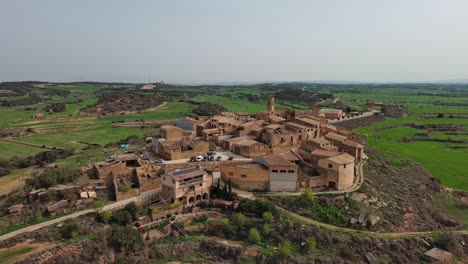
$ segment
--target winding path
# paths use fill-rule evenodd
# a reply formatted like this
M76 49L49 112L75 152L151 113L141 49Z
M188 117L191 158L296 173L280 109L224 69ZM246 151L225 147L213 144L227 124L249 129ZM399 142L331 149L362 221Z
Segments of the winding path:
M93 209L88 209L54 219L37 224L26 227L0 236L0 241L2 241L23 233L30 232L52 225L71 219L73 219L96 211ZM149 199L160 192L160 188L146 192L142 193L138 196L127 199L110 204L105 206L100 210L114 210L122 208L127 204L132 202L136 202L143 201Z

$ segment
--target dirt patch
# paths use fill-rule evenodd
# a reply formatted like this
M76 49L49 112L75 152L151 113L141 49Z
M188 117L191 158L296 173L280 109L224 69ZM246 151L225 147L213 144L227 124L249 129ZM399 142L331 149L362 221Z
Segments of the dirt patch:
M369 159L364 170L365 172L365 181L362 187L353 195L353 199L356 200L361 211L360 216L368 219L372 216L377 216L381 219L370 228L379 231L391 231L395 232L412 231L421 231L441 229L454 229L463 228L463 226L433 204L433 195L443 191L443 187L438 180L433 177L429 172L414 162L392 153L379 151L371 149L367 151ZM402 163L406 166L395 166L396 163ZM358 223L353 226L359 228L360 224Z

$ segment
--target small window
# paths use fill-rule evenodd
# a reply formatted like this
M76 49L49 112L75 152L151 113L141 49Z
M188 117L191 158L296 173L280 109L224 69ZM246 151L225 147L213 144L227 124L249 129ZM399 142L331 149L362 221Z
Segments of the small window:
M288 170L288 173L294 173L294 170Z
M286 173L286 170L280 170L280 173Z
M346 168L346 164L345 163L343 167Z
M277 173L279 171L277 170L272 170L273 173Z
M328 164L329 169L330 168L333 168L333 165L332 164Z
M245 174L241 174L242 179L243 178L247 178L247 175Z
M183 197L181 197L180 196L179 201L182 201L183 199Z

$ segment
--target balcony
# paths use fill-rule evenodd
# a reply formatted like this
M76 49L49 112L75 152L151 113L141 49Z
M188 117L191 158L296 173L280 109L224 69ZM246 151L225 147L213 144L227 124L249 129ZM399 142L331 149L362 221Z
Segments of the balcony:
M200 179L195 179L187 181L181 182L179 182L179 186L181 187L190 185L199 183L203 183L203 179L202 178Z

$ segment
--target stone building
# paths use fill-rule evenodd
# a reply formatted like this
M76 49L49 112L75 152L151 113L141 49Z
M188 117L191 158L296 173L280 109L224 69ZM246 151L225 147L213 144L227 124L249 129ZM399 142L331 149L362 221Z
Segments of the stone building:
M209 199L209 190L213 183L213 177L201 168L193 167L187 169L174 171L174 172L162 175L162 187L161 194L163 198L171 203L178 202L187 205L193 204L199 201Z
M269 155L271 156L266 156L255 158L254 161L267 167L269 172L269 191L297 191L298 171L298 166L279 155Z
M393 104L387 104L389 105L385 105L383 111L384 109L384 114L389 117L399 118L404 117L405 112L404 111L403 107L399 106L401 105Z
M245 157L250 158L266 155L269 151L269 149L267 145L252 139L248 137L238 137L225 140L223 146L227 150L228 150L237 155L240 155Z
M179 119L175 121L175 126L183 130L190 131L196 131L196 127L197 121L195 118L189 117L187 115L187 117Z
M326 171L327 184L329 188L333 188L339 190L343 190L348 188L352 186L354 181L354 163L355 159L350 155L346 153L343 153L338 155L318 160L318 166Z
M343 110L339 109L320 109L320 114L323 114L326 119L339 119L345 116L346 114Z
M244 163L234 163L222 164L220 169L221 171L221 177L225 183L230 180L232 185L236 188L249 191L256 190L269 190L269 171L267 167L262 164L257 163L253 162L248 162Z

